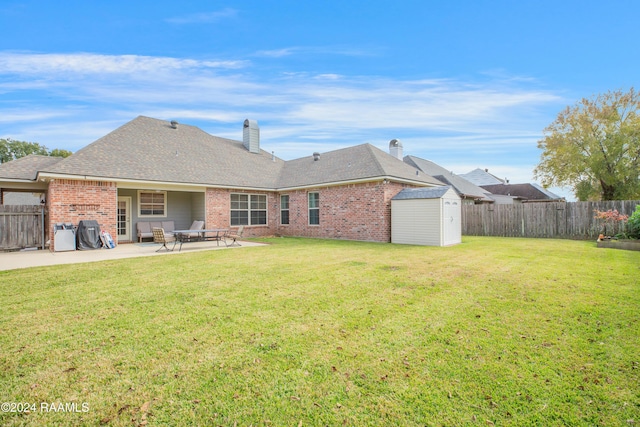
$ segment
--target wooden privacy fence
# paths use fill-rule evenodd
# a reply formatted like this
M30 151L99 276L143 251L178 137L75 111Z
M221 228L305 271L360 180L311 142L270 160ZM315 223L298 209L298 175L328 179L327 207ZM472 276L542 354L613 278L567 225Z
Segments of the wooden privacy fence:
M43 219L42 207L38 205L0 205L0 250L24 248L36 247L43 248L43 222L46 223Z
M640 201L603 201L599 202L569 202L529 203L506 205L462 205L462 235L517 237L585 239L596 239L603 229L603 221L594 218L596 211L618 210L622 214L631 215ZM612 234L617 232L624 231L624 227L613 230L609 226L605 232Z

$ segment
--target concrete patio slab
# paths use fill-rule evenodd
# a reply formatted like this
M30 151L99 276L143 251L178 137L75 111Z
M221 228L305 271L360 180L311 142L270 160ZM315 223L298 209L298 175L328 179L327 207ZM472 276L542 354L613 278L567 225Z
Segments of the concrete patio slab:
M223 245L217 246L217 242L191 242L183 245L182 250L178 253L179 245L171 253L164 250L155 252L161 245L152 243L139 243L121 244L112 249L101 249L82 251L51 252L47 250L32 250L13 252L0 252L0 271L41 266L92 262L116 259L150 256L168 256L183 253L223 249L236 249L245 247L264 246L265 244L247 241L242 241L240 246L227 246Z

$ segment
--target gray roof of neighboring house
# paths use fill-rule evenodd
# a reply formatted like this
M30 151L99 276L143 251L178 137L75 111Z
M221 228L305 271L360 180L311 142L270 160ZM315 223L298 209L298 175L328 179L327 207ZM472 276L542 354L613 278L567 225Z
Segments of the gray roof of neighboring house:
M282 160L263 150L258 153L250 153L242 142L213 136L194 126L179 124L175 128L167 121L140 116L66 158L29 168L30 179L35 179L36 172L120 180L133 180L217 186L236 188L275 189L308 186L380 178L395 179L429 185L443 185L440 181L369 144L364 144L324 153L315 162L313 156L287 161Z
M493 194L496 194L519 197L530 201L535 200L545 200L549 201L554 200L561 200L564 198L544 189L535 183L526 183L522 184L506 184L486 185L481 187Z
M309 156L286 162L277 187L282 188L359 180L370 178L385 177L414 181L421 183L435 185L443 185L443 183L424 173L419 171L387 153L369 144L359 145L320 154L318 160L314 160L314 156Z
M404 157L404 162L417 168L444 183L450 184L459 195L464 198L470 198L485 201L490 201L492 200L486 197L486 191L462 177L453 173L431 161L410 155Z
M435 187L425 188L406 188L401 191L390 200L424 199L433 199L440 198L450 189L453 187L448 185L446 186Z
M64 159L61 157L54 157L33 154L8 162L0 164L0 178L17 179L31 180L32 181L36 179L38 171L48 168Z
M484 170L476 167L476 169L468 173L464 174L460 174L461 177L469 181L477 186L491 185L496 184L501 184L505 181L489 173L488 170Z

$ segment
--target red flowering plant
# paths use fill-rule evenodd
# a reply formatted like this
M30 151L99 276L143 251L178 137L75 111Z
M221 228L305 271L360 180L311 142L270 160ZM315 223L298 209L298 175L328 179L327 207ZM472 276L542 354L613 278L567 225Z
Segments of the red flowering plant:
M602 225L601 232L599 239L607 238L607 231L610 230L612 235L616 235L620 228L620 225L624 225L624 223L628 220L629 216L627 215L621 214L616 210L609 209L608 211L600 211L596 210L594 218L598 220L602 221Z

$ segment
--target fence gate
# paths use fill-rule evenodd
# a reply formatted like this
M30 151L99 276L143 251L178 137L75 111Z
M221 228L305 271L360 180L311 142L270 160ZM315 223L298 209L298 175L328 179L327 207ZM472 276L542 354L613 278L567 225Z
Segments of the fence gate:
M38 205L0 205L0 250L7 250L36 247L42 248L47 239L45 227L46 221L44 208Z

